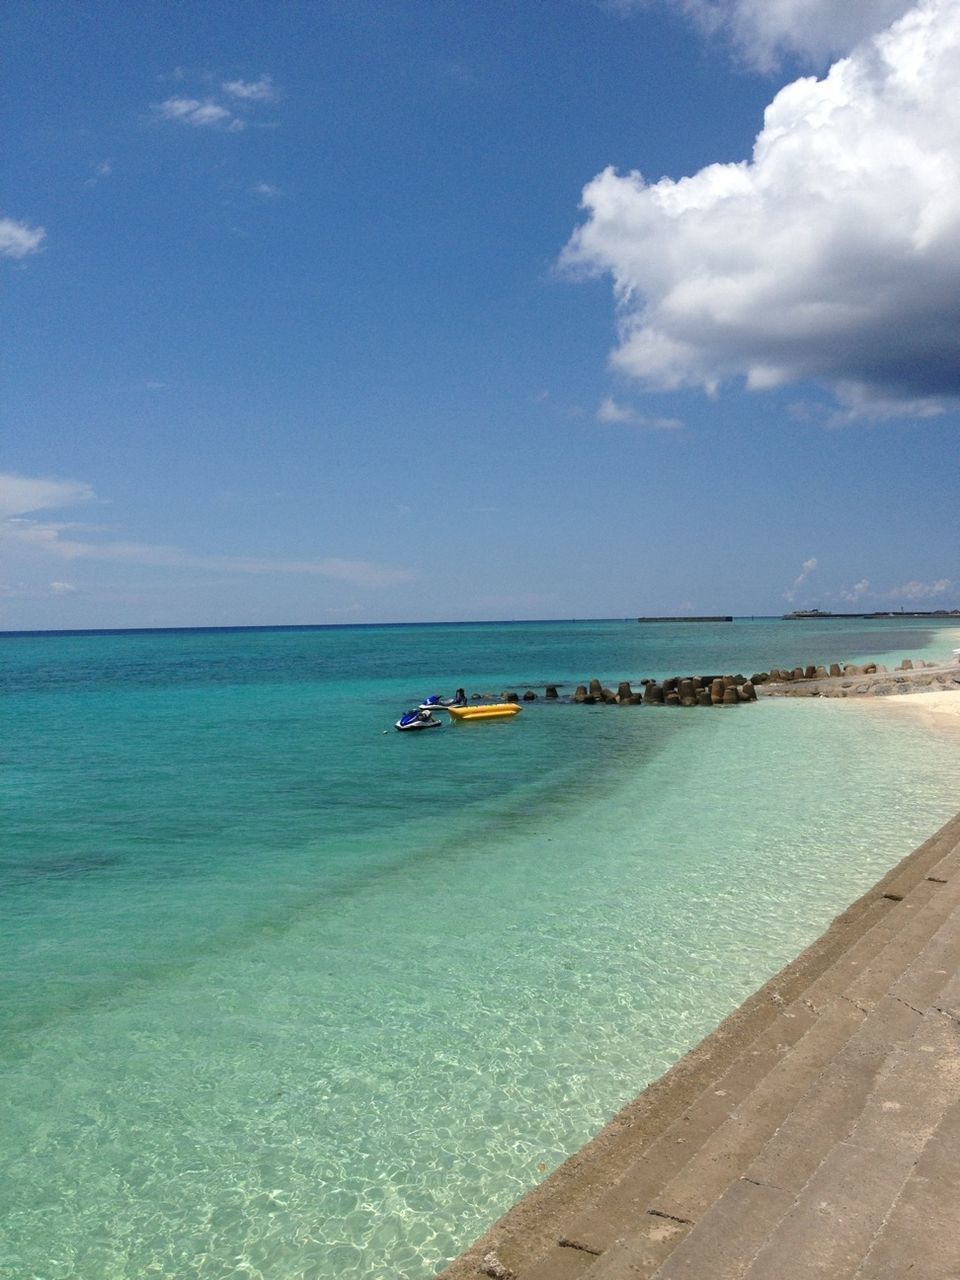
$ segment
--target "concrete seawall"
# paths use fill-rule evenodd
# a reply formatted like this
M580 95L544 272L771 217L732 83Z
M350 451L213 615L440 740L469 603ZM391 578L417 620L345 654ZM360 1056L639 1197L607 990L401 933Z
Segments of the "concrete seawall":
M937 1233L937 1215L960 1162L941 1130L960 1108L960 990L950 987L960 962L960 813L836 918L821 936L612 1119L597 1136L524 1197L442 1273L444 1280L488 1275L499 1280L638 1280L727 1280L810 1275L876 1280L917 1264L916 1250L927 1250L927 1266L908 1273L926 1277L960 1274L958 1232ZM933 1206L927 1223L914 1170L924 1158L922 1188ZM881 1186L870 1172L875 1166L894 1169ZM828 1224L832 1195L839 1206L833 1231ZM925 1121L911 1113L926 1104Z

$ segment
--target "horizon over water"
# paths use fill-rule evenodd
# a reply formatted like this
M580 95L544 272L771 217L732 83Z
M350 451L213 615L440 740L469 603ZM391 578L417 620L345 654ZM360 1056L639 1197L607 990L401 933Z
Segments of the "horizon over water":
M732 615L728 618L670 617L567 617L532 619L514 618L492 619L390 620L325 623L257 623L120 626L33 629L27 628L0 630L0 638L114 635L143 635L173 633L222 633L349 630L396 628L535 626L546 626L614 623L699 626L712 623L801 622L807 630L811 622L864 621L868 622L946 625L960 627L960 614L956 611L926 611L913 613L902 610L896 612L868 614L814 613L793 620L789 615Z
M513 720L404 736L391 728L400 712L426 695L577 684L837 661L945 659L960 642L957 618L677 624L603 620L157 629L0 634L5 832L0 867L0 1183L2 1280L182 1280L422 1280L447 1262L828 925L830 919L954 813L960 742L901 717L876 717L849 700L775 700L711 711L531 703Z

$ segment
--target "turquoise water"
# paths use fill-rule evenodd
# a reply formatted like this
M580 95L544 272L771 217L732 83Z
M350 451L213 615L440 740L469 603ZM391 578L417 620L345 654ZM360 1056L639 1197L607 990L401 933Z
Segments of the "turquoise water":
M530 704L516 720L400 736L391 727L399 712L430 692L485 691L696 672L745 671L817 661L946 657L960 642L960 627L913 622L758 622L649 627L626 622L1 637L3 851L0 855L0 1204L4 1205L0 1277L68 1280L173 1277L315 1280L431 1275L821 930L832 916L955 811L960 744L901 717L878 717L852 702L787 700L713 711Z

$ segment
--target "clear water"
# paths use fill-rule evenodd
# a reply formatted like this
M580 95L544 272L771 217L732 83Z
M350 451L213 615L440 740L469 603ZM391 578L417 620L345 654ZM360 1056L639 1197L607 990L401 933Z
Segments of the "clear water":
M319 1280L431 1275L827 925L830 918L955 811L960 741L843 701L774 701L715 711L529 704L517 719L402 736L391 729L399 712L427 694L565 684L858 659L943 658L960 643L960 628L912 621L803 623L758 620L711 626L616 622L1 637L3 841L0 863L0 1276L14 1280L132 1280L141 1277Z

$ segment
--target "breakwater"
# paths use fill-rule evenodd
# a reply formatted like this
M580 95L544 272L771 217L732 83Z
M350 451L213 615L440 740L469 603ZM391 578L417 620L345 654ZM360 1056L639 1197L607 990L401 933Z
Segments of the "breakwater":
M757 695L754 684L741 675L719 676L674 676L660 682L650 679L641 681L641 691L634 691L629 681L620 681L617 690L605 687L595 678L587 685L578 686L571 700L577 704L613 703L621 705L636 705L706 707L756 701Z
M754 683L739 674L718 676L714 675L676 676L662 680L644 679L638 682L639 688L635 690L629 680L619 681L616 689L606 686L597 677L577 686L572 696L561 695L558 685L545 685L544 700L554 702L561 701L581 705L594 704L705 707L756 701L757 693ZM504 690L498 696L491 693L471 695L471 700L493 701L496 697L503 702L536 701L539 696L535 690L527 689L522 696L515 691Z
M758 701L758 697L836 697L883 696L938 689L960 690L960 662L939 664L906 658L892 672L883 663L810 665L786 669L775 666L747 677L742 674L673 676L658 681L649 677L638 681L636 690L630 680L620 680L615 689L596 678L576 686L573 695L561 695L559 685L547 684L543 695L546 701L562 701L580 705L604 704L638 706L701 707L729 706ZM515 691L471 695L473 700L536 701L541 695L529 688L521 695Z
M763 693L767 696L843 698L847 697L884 696L938 690L951 691L960 689L960 666L957 662L942 664L906 659L892 672L882 664L872 663L861 666L833 664L826 670L822 667L776 671L769 672Z

